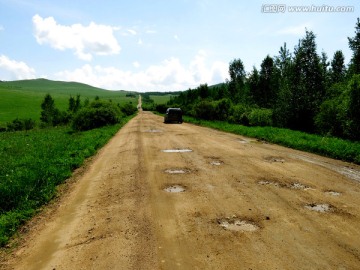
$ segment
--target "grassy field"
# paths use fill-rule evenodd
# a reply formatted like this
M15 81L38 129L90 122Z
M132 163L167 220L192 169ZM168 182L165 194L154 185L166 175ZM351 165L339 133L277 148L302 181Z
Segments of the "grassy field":
M150 98L155 101L153 102L156 104L165 104L170 100L170 96L173 96L169 94L170 95L150 95Z
M133 116L122 119L120 124L105 127L84 132L73 132L69 127L60 127L44 129L37 129L25 132L4 132L0 133L0 246L6 244L11 236L15 233L18 227L26 220L35 214L39 207L51 200L56 193L56 186L71 176L73 170L82 165L85 159L91 156L109 140L126 122L130 120Z
M315 153L332 158L360 164L360 142L354 142L332 137L327 137L286 129L271 127L249 127L236 124L231 124L227 122L199 120L188 116L184 116L184 121L224 131L255 138L269 142L304 151Z
M31 118L36 121L39 121L41 108L40 107L45 95L49 93L55 101L56 107L61 110L66 110L68 106L68 102L70 95L75 97L78 93L83 101L87 98L93 100L97 95L101 99L112 100L113 102L121 104L129 102L137 104L137 95L134 97L125 97L130 92L126 91L110 91L75 82L68 82L54 81L43 79L37 79L33 80L26 80L6 82L0 82L0 126L17 118Z

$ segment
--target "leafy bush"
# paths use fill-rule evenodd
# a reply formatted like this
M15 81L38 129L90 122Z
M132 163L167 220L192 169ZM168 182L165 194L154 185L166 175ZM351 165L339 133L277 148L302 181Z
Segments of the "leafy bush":
M250 112L249 117L249 124L252 126L271 126L273 122L272 121L272 114L273 114L271 109L254 109Z
M155 108L157 112L162 113L160 114L165 114L168 107L166 104L157 104Z
M212 102L205 100L203 100L196 104L194 107L195 116L198 118L208 120L212 120L216 119L216 112L214 104Z
M224 98L215 103L215 109L216 119L219 120L227 120L230 113L231 107L232 105L230 99Z
M120 106L120 108L121 112L128 116L133 114L136 113L137 109L136 106L135 106L131 103L127 103Z
M238 104L238 105L233 106L231 110L231 114L229 118L229 122L234 123L240 124L248 126L249 124L249 117L248 119L249 110L248 106L246 106L242 104Z
M85 107L79 110L75 115L73 119L72 126L74 130L82 131L102 127L108 125L113 125L119 122L121 114L120 110L110 102L107 102L98 100L91 103L89 107Z
M7 123L7 131L15 131L30 130L34 128L36 124L34 120L30 119L19 119L17 118L12 121L13 122Z

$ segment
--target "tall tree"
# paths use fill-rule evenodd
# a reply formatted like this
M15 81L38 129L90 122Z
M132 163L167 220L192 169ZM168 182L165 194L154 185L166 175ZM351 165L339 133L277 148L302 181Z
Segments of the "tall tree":
M278 90L276 94L276 99L273 110L274 112L273 116L274 120L274 124L277 126L284 127L288 126L289 120L292 113L291 108L292 98L291 85L292 87L291 78L293 62L292 56L287 47L285 42L279 51L279 55L275 57L275 64L278 75Z
M334 56L332 62L331 60L330 73L330 80L332 84L341 82L344 80L346 71L345 65L344 63L345 59L343 54L341 50L339 50L334 53Z
M55 106L55 103L53 99L50 94L47 94L44 99L41 105L41 110L42 108L40 120L44 123L48 125L53 125L56 120L57 114L58 116L58 111Z
M360 18L357 18L357 22L355 26L355 36L352 38L348 37L349 46L353 53L350 65L350 73L353 74L360 74Z
M259 85L260 77L259 72L255 66L253 66L253 70L252 71L249 75L247 81L248 86L249 84L249 91L254 103L256 103L256 101L258 97L259 89Z
M229 67L230 83L229 81L229 95L230 93L232 99L236 101L237 101L241 100L243 96L246 74L245 69L243 63L240 59L234 59L234 60L230 62Z
M256 102L260 107L269 108L270 108L274 99L275 92L274 85L274 77L273 79L274 71L274 60L268 54L261 64L261 67L259 81L259 89L258 87L259 92L257 93Z
M311 31L307 31L304 38L300 40L298 45L295 49L294 63L291 76L292 80L291 90L292 94L292 118L290 122L291 128L298 129L311 132L314 131L314 118L318 111L319 107L323 100L325 92L324 81L320 60L316 50L315 34Z

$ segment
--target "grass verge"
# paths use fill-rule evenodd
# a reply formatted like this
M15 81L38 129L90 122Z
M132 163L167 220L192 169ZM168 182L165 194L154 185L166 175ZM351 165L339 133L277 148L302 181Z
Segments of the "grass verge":
M0 246L4 246L8 242L10 238L25 221L34 215L40 207L50 201L56 193L56 187L61 183L71 176L73 170L81 166L85 159L95 154L97 150L107 143L110 138L126 123L134 116L130 116L123 119L119 124L91 130L84 132L72 132L70 128L66 127L33 130L26 132L6 132L0 133Z
M325 137L318 135L305 133L303 132L280 128L270 127L249 127L236 124L231 124L227 122L219 121L211 121L201 120L188 116L184 116L184 121L198 125L204 126L227 132L228 132L255 138L295 149L315 153L332 158L355 163L360 165L360 142L354 142L332 137Z

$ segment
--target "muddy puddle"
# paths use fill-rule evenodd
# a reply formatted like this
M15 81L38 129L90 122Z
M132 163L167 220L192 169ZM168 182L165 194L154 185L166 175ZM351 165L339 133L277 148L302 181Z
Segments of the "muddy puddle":
M225 230L241 232L253 232L259 230L260 228L259 226L252 222L247 220L244 220L236 218L225 218L227 219L223 219L217 220L217 221L220 227L224 228Z
M148 129L150 130L146 130L145 132L150 133L159 133L164 131L157 129Z
M313 204L309 204L305 206L306 209L317 212L324 213L329 212L333 210L333 207L331 205L327 204L319 204L311 203Z
M161 150L162 152L167 153L181 153L192 152L192 150L190 149L164 149L166 150Z
M336 191L330 191L332 190L328 191L325 191L324 193L331 196L341 196L341 193Z
M219 166L223 164L221 161L219 161L213 160L215 161L211 161L210 164L214 166Z
M310 187L299 182L285 183L274 180L262 180L258 181L259 186L260 185L266 185L278 187L290 189L297 190L314 190L314 189Z
M188 169L180 169L176 168L174 169L166 169L164 172L168 174L183 174L190 173L190 170Z
M183 186L178 184L174 184L176 185L172 185L165 187L167 188L162 189L166 192L173 193L179 193L184 192L186 191L186 187Z

